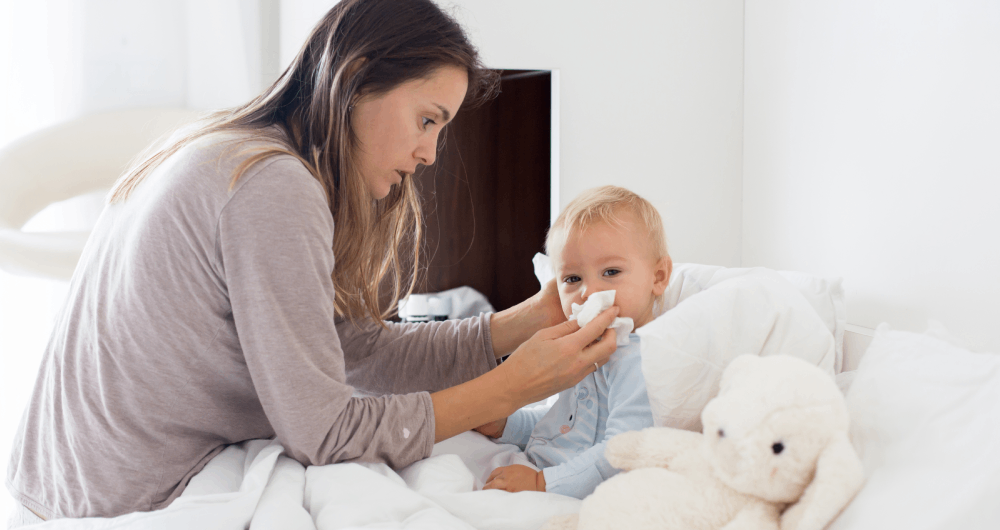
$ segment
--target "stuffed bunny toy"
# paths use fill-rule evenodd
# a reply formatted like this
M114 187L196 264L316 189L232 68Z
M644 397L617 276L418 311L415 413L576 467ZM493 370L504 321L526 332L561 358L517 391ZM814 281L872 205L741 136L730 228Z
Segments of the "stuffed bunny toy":
M804 360L784 355L761 357L746 354L733 360L722 375L719 394L702 411L703 434L660 426L624 433L609 440L605 455L613 466L626 471L611 478L584 499L579 514L551 519L545 529L713 530L724 529L822 530L854 496L864 482L862 465L848 438L848 416L843 396L830 376Z

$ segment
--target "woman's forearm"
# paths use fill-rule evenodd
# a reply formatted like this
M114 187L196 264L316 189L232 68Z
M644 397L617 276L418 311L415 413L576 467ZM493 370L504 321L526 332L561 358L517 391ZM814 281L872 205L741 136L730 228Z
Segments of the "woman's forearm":
M485 424L508 416L523 405L517 398L506 375L508 371L501 366L471 381L431 394L435 419L435 443Z

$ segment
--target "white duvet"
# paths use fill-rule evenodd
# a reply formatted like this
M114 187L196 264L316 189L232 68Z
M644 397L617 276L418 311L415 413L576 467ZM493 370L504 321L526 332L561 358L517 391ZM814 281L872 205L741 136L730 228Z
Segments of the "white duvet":
M524 492L513 494L496 490L480 491L484 477L494 466L524 461L515 446L495 444L477 433L468 432L436 445L432 456L396 472L383 464L339 464L306 467L281 454L283 449L275 440L254 440L228 447L194 477L182 496L164 510L129 514L111 519L64 519L24 528L43 530L69 529L218 530L236 529L266 530L403 529L408 530L537 529L552 516L578 512L580 500L550 493Z

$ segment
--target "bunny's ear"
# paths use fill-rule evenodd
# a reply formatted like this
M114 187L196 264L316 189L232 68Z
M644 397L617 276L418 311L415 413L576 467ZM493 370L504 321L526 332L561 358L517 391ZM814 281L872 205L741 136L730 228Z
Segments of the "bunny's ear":
M813 480L797 503L786 509L781 518L781 530L821 530L827 526L852 499L864 483L864 474L862 465L845 432L837 432L833 436L827 446L820 454Z

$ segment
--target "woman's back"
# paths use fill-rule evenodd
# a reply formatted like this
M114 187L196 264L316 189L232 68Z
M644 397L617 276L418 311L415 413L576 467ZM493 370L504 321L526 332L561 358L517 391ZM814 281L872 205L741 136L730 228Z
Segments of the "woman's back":
M250 376L233 313L261 296L282 296L269 290L267 274L243 247L255 244L260 252L281 254L283 229L272 230L276 215L300 225L305 238L310 231L332 239L332 223L321 187L299 162L289 155L270 158L250 169L230 192L230 182L242 149L261 142L222 142L217 136L185 147L165 162L139 186L128 200L108 206L99 219L72 281L70 295L46 351L24 425L16 442L8 479L22 503L46 516L106 516L161 507L170 502L193 474L226 443L275 436ZM331 359L319 369L343 381L343 365ZM331 255L313 256L328 278L333 265ZM332 327L332 288L327 297L329 309L327 324L306 331L313 334ZM249 329L256 317L250 312L244 318ZM273 260L311 258L274 255ZM57 474L57 480L35 480Z

